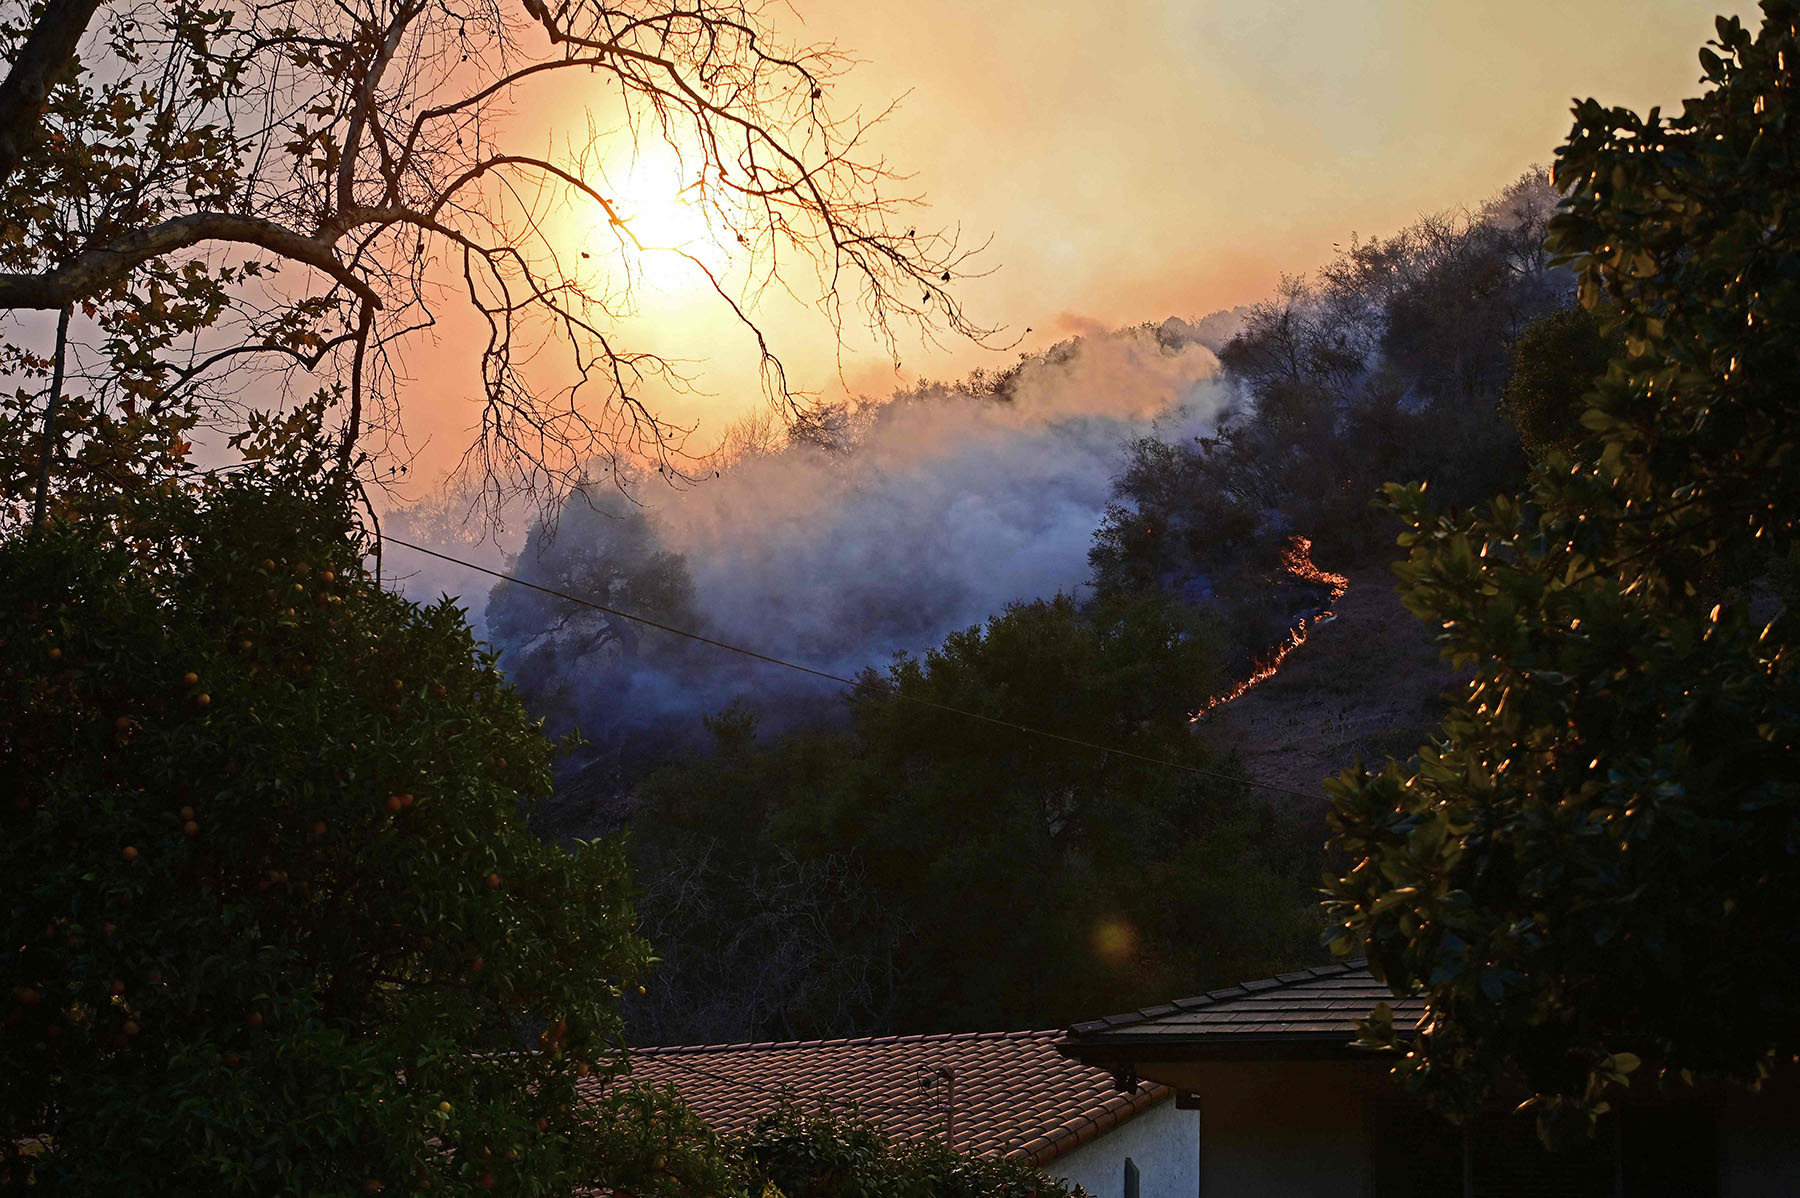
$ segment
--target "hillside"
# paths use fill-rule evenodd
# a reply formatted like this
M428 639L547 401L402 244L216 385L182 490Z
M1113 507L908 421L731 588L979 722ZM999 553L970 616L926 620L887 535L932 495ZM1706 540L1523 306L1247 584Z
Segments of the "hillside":
M1269 784L1318 794L1324 806L1323 780L1351 763L1359 755L1374 762L1389 754L1407 756L1435 728L1442 706L1440 696L1456 679L1437 654L1431 629L1407 612L1398 597L1391 572L1384 566L1351 573L1349 589L1334 606L1337 618L1314 629L1307 641L1288 655L1278 672L1234 700L1203 717L1202 730L1219 748L1236 750L1251 777Z

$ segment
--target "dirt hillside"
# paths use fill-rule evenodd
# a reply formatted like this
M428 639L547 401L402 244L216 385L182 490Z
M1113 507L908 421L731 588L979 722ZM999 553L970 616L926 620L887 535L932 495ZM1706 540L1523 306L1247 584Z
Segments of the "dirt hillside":
M1336 602L1336 618L1314 629L1304 643L1289 654L1276 674L1202 718L1200 730L1222 749L1236 748L1250 776L1270 784L1318 794L1322 809L1326 798L1321 781L1350 764L1357 755L1374 762L1388 755L1406 757L1434 731L1442 710L1441 695L1457 681L1438 656L1431 629L1405 610L1395 590L1393 574L1383 567L1351 574L1349 590Z

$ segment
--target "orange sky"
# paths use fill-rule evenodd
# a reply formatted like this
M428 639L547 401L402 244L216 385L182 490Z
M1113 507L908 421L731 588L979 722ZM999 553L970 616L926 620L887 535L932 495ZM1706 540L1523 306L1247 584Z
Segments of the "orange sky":
M1017 350L1038 349L1090 321L1106 326L1203 313L1266 296L1281 272L1316 269L1350 233L1389 233L1427 211L1480 202L1534 162L1546 162L1568 129L1571 97L1593 95L1608 103L1673 106L1697 90L1696 54L1721 9L1752 19L1755 6L1702 0L950 0L792 0L795 11L769 10L798 39L834 41L862 61L831 95L839 111L909 94L876 143L933 204L921 223L959 223L976 241L991 234L990 277L969 282L962 292L975 315L1024 337ZM671 401L673 414L702 422L701 442L754 401L748 341L725 322L697 321L690 304L652 299L651 308L677 313L657 334L696 362L706 394ZM964 344L939 353L904 345L899 376L879 353L855 352L845 362L851 389L879 394L923 375L942 379L1015 358ZM777 313L774 328L798 386L841 391L829 329ZM458 346L441 345L415 358L421 385L456 394ZM411 407L410 426L434 440L424 471L462 436Z

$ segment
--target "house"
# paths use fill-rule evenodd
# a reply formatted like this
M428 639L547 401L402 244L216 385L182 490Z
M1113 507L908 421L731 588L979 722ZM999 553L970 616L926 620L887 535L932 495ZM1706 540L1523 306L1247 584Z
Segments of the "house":
M1407 1097L1388 1075L1389 1060L1351 1047L1353 1025L1379 1002L1391 1001L1397 1026L1416 1022L1424 1007L1418 1000L1398 1002L1358 963L1305 970L1072 1027L1057 1047L1075 1061L1110 1071L1122 1085L1160 1084L1178 1091L1177 1105L1196 1109L1200 1123L1198 1198L1453 1198L1457 1195L1549 1198L1770 1198L1800 1194L1800 1078L1779 1075L1757 1093L1720 1087L1681 1101L1629 1100L1603 1122L1594 1144L1572 1154L1549 1155L1538 1145L1532 1119L1501 1108L1459 1131Z
M1058 1051L1062 1030L909 1036L641 1049L632 1050L632 1079L673 1087L707 1124L721 1134L744 1129L788 1099L803 1105L854 1106L893 1139L940 1139L961 1152L1027 1160L1101 1198L1192 1198L1198 1188L1198 1132L1194 1111L1177 1108L1171 1088L1149 1081L1118 1087L1109 1071L1081 1063Z

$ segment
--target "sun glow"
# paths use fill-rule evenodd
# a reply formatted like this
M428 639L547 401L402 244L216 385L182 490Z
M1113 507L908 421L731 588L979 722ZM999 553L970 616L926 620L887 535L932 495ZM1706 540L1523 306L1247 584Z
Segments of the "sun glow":
M728 213L720 211L695 177L682 178L681 163L672 155L645 155L636 156L624 170L606 172L598 188L608 205L582 204L584 220L578 231L582 254L605 262L605 268L623 270L633 290L645 290L678 301L713 292L707 271L722 281L732 264L735 233L729 227Z

